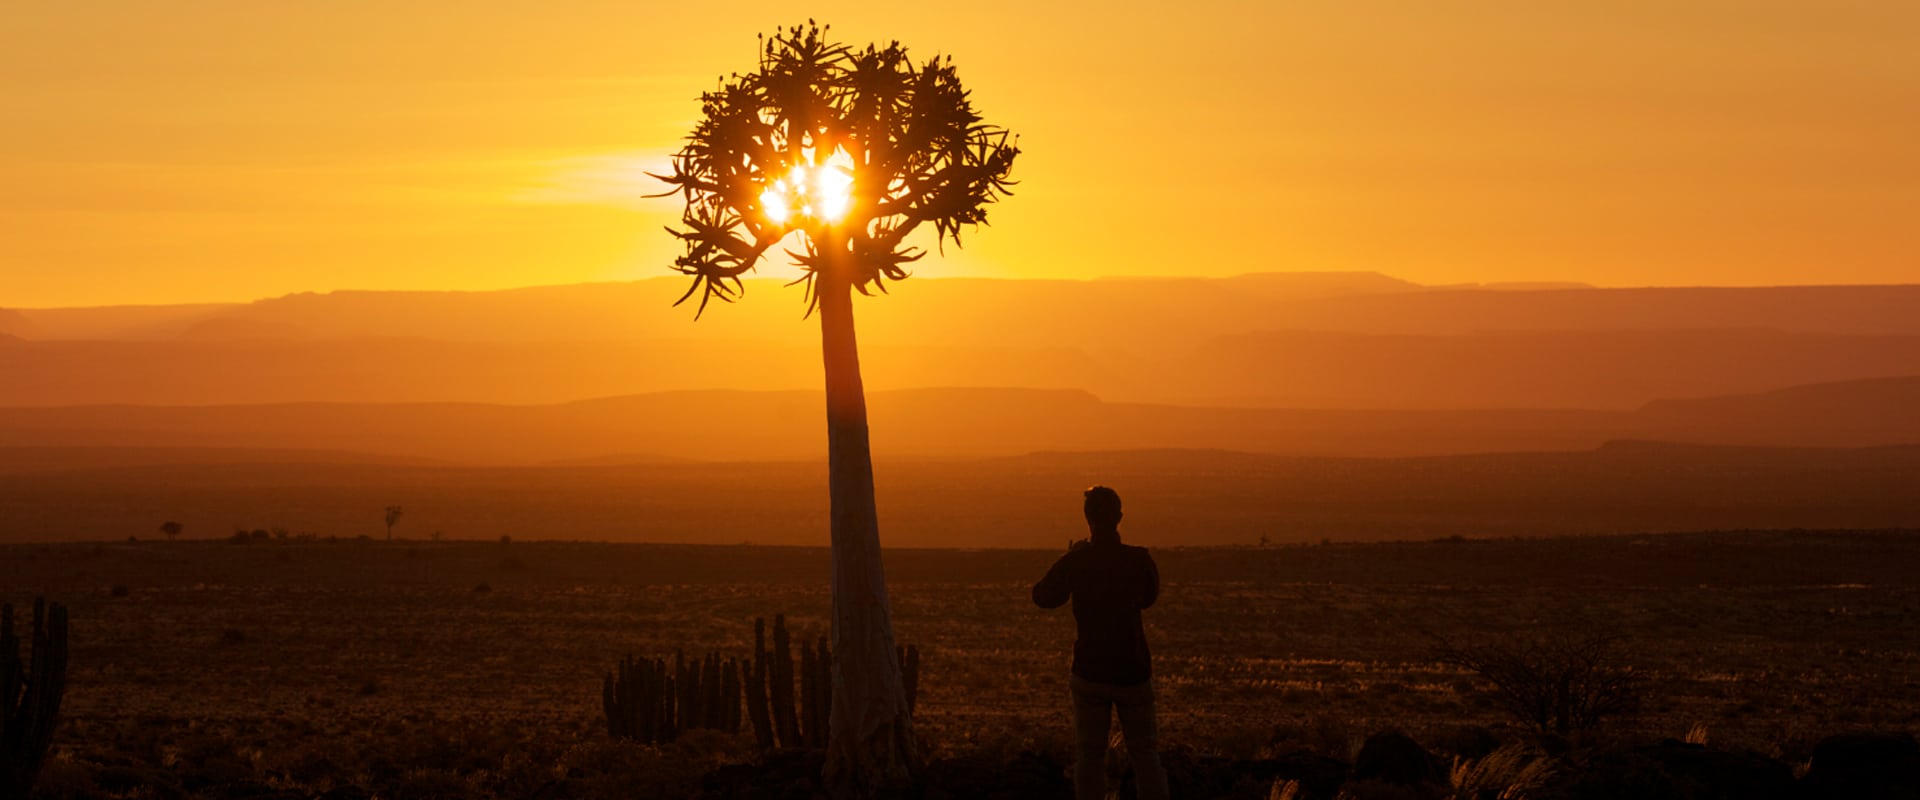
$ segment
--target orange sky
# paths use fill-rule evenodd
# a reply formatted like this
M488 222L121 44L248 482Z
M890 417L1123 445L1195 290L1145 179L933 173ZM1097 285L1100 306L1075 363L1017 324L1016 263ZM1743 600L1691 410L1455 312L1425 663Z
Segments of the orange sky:
M1419 3L1366 0L1070 4L1027 1L937 5L718 3L233 0L222 2L12 3L0 16L0 307L233 300L332 288L476 289L661 275L677 244L660 230L678 209L637 196L654 188L638 171L662 164L720 74L752 67L756 33L814 14L848 42L898 38L920 55L951 52L987 118L1021 133L1020 187L963 250L919 265L920 274L1050 277L1303 270L1378 270L1416 281L1580 280L1604 285L1920 282L1920 3L1645 0Z

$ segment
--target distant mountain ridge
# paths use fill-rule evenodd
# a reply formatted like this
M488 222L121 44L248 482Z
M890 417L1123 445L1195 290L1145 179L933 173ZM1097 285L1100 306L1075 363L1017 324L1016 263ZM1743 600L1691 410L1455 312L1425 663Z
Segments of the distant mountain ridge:
M1920 336L1855 336L1757 331L1557 331L1443 335L1383 334L1290 330L1226 335L1147 352L1075 347L896 344L883 339L863 340L862 359L868 387L885 390L932 386L1085 389L1111 401L1206 406L1393 409L1582 408L1629 410L1660 398L1752 393L1797 384L1905 375L1920 369ZM585 398L720 388L769 391L810 390L819 387L818 353L809 328L800 323L788 341L680 340L556 342L453 342L424 339L319 340L255 329L246 335L165 342L43 342L10 340L0 354L0 406L84 405L123 402L157 405L251 404L293 402L420 402L553 403Z
M1760 329L1857 335L1920 334L1920 285L1876 286L1678 287L1559 289L1524 291L1431 291L1405 295L1358 295L1326 298L1295 307L1294 327L1324 330L1396 333L1458 334L1488 331L1565 330Z
M875 455L882 459L1006 456L1045 450L1222 449L1294 456L1408 457L1495 452L1587 450L1612 440L1641 439L1716 445L1843 447L1920 444L1920 418L1908 400L1920 395L1920 376L1848 382L1756 395L1654 403L1636 411L1524 410L1415 411L1193 407L1106 402L1085 391L981 388L869 392ZM242 447L344 450L472 464L594 463L626 453L699 461L814 460L822 453L818 423L825 411L820 392L681 391L545 405L514 406L470 403L386 404L303 403L188 407L110 406L0 408L0 443L37 446Z
M534 287L489 291L359 291L307 292L237 304L19 310L36 331L34 338L50 340L167 340L219 319L225 325L274 324L317 338L416 337L461 341L618 340L708 336L787 337L803 308L800 291L774 279L747 279L749 301L718 306L695 327L692 306L673 306L686 290L686 281L674 276L619 282ZM888 299L906 298L907 320L941 307L951 316L1072 309L1096 302L1137 309L1141 300L1204 300L1228 295L1256 303L1369 293L1419 291L1419 285L1375 273L1265 273L1226 278L1149 278L1081 281L966 278L925 279L895 284ZM862 307L869 315L894 316L877 302ZM890 327L889 321L868 324Z
M0 308L0 337L24 339L32 329L32 324L23 313L9 309Z
M440 463L431 459L334 450L265 448L64 446L0 446L0 474L20 474L36 472L114 469L191 464L196 465L334 465L425 466Z
M1392 333L1459 333L1493 330L1578 330L1756 328L1855 334L1920 334L1920 285L1597 288L1553 283L1424 286L1370 271L1321 273L1256 273L1227 278L1139 278L1080 281L965 278L900 281L884 301L861 304L863 327L891 340L1025 342L1037 337L1068 346L1128 337L1131 328L1143 326L1199 335L1285 328ZM683 278L661 277L622 282L483 291L343 291L293 294L249 303L12 310L31 330L14 334L44 340L165 340L214 319L280 325L319 338L398 336L474 341L644 339L700 336L787 335L801 308L799 291L772 279L749 279L746 301L714 308L694 329L690 308L671 305L687 288ZM1084 315L1090 338L1051 325L1050 317ZM1018 318L1025 326L987 326ZM8 331L5 312L0 312L0 332Z
M1394 409L1577 408L1628 410L1658 398L1750 393L1791 385L1911 374L1920 361L1920 286L1630 289L1419 286L1375 273L1270 273L1234 277L1033 281L958 279L904 281L886 297L860 300L857 311L866 384L873 389L956 386L1089 390L1110 401L1201 406ZM804 318L800 292L771 281L748 281L748 297L694 319L691 307L671 305L685 288L677 277L628 282L479 292L343 292L293 295L249 304L16 311L13 326L31 331L0 351L0 405L432 402L553 403L591 397L696 389L795 390L819 388L817 325Z
M1909 431L1920 434L1920 378L1897 377L1789 387L1767 392L1712 398L1659 400L1649 403L1639 412L1656 436L1685 430L1693 433L1701 441L1724 441L1737 436L1739 431L1762 429L1773 431L1772 440L1780 444L1808 446L1865 446L1920 441L1920 435L1900 439Z

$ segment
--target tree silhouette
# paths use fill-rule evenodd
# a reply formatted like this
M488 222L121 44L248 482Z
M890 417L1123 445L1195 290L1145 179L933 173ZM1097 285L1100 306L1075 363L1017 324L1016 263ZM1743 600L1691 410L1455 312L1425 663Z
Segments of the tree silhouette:
M387 540L391 542L392 536L392 530L395 524L399 521L403 514L403 510L401 506L397 505L386 506L385 513L385 521L387 533Z
M184 527L180 522L170 520L162 523L159 527L159 531L170 541L174 541L182 532Z
M679 303L699 294L699 316L715 298L730 302L745 291L741 277L791 234L799 233L801 250L785 250L803 270L808 312L819 314L827 395L833 576L833 682L826 778L842 794L876 794L904 785L915 756L880 556L867 419L853 320L852 291L866 295L908 275L906 265L926 255L906 239L923 224L932 223L935 245L960 244L961 226L985 223L985 207L1009 191L1011 166L1018 151L1004 129L982 123L948 58L915 63L899 43L855 49L825 39L826 30L811 22L775 33L764 41L757 70L725 79L717 90L702 95L703 117L674 158L672 175L658 176L686 199L681 230L668 228L687 248L672 267L694 281Z

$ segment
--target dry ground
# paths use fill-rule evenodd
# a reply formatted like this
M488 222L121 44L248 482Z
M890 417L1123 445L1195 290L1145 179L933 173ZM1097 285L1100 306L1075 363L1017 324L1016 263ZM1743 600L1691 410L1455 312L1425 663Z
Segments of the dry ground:
M440 781L452 787L418 796L514 795L514 780L641 771L679 787L709 764L742 757L745 742L709 736L663 753L603 742L598 711L600 674L620 653L747 652L755 616L784 613L801 636L822 632L828 607L824 549L537 543L306 541L0 545L0 597L17 604L42 594L70 605L73 622L71 687L49 788L74 796L167 772L292 789ZM1699 724L1716 742L1796 760L1819 735L1857 727L1915 729L1920 707L1920 534L1795 532L1539 540L1459 541L1160 551L1164 598L1148 615L1167 746L1246 758L1291 739L1339 756L1367 733L1390 725L1439 742L1469 723L1503 731L1507 720L1466 674L1430 662L1433 637L1496 636L1544 628L1618 634L1650 690L1642 714L1613 728L1615 735L1681 735ZM899 636L924 651L919 730L936 754L1066 750L1065 674L1072 627L1068 613L1033 608L1027 590L1054 552L901 550L888 556Z

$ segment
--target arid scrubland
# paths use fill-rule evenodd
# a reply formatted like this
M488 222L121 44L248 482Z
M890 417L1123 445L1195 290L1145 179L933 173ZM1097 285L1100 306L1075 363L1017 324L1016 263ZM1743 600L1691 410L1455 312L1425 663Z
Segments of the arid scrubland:
M519 796L553 780L623 792L644 774L664 791L694 788L707 768L752 757L751 737L699 732L663 749L606 741L598 683L619 656L750 652L754 617L785 613L798 638L822 632L828 604L823 549L523 543L262 540L17 545L0 548L0 582L11 602L43 594L72 608L72 671L57 755L41 784L55 798L157 783L190 792L240 784L296 792L385 788L392 796ZM1368 733L1398 727L1441 753L1526 737L1475 676L1435 660L1436 642L1557 632L1620 636L1617 658L1640 678L1640 707L1591 735L1624 739L1697 736L1798 764L1822 735L1859 728L1911 730L1920 720L1919 584L1899 568L1920 553L1914 534L1793 532L1161 550L1164 598L1148 615L1166 747L1196 756L1251 758L1299 747L1350 761ZM900 638L923 652L918 728L931 758L1067 753L1070 733L1065 683L1072 624L1067 614L1034 609L1026 592L1052 552L903 550L888 555Z

